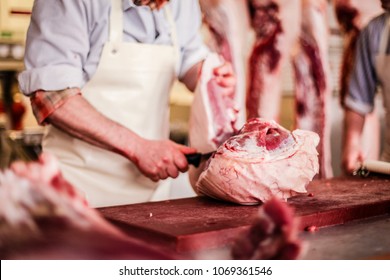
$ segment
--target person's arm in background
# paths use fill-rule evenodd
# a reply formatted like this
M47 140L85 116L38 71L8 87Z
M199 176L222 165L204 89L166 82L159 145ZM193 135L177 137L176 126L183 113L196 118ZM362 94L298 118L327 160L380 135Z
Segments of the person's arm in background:
M347 174L351 174L354 171L359 168L359 164L364 160L364 156L362 152L361 145L361 138L365 119L364 115L355 112L347 108L346 108L344 112L344 121L343 150L342 163L344 170Z
M40 123L48 123L68 134L95 145L122 155L132 161L144 175L155 181L169 177L177 177L179 173L188 170L188 164L184 154L196 152L193 148L180 145L168 140L162 141L153 141L144 139L121 125L107 118L92 107L78 90L82 82L82 65L90 50L89 35L89 28L85 23L85 13L88 13L83 1L53 1L35 0L31 23L27 40L26 59L27 70L18 77L22 91L30 95L32 104L35 109L35 114Z
M343 141L342 152L342 166L345 173L350 174L357 169L365 158L362 149L362 135L365 119L365 115L373 111L377 80L373 58L373 43L379 38L373 38L372 33L368 25L359 36L358 40L354 67L350 79L349 92L345 100L344 117Z

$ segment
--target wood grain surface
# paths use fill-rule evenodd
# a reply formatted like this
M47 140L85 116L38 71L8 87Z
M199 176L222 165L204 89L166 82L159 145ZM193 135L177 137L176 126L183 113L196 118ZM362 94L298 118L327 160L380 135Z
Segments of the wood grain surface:
M232 242L240 234L248 229L258 211L259 206L243 206L219 201L205 197L189 198L103 208L99 209L104 216L131 236L143 239L145 241L165 247L177 252L189 252L226 246ZM389 177L371 177L365 178L353 177L348 178L334 178L326 180L317 180L310 183L308 187L308 193L295 196L287 201L293 207L300 220L300 229L304 230L311 226L321 227L339 224L354 220L382 215L390 213L390 182Z

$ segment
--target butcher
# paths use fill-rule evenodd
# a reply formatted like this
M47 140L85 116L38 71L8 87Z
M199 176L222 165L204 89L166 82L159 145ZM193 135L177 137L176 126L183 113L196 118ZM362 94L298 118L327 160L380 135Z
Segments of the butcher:
M169 141L169 94L173 81L177 78L191 90L195 88L203 61L210 51L203 43L199 31L201 24L201 16L198 0L57 0L51 1L35 0L26 42L25 69L18 77L21 90L30 98L34 114L38 122L47 127L42 145L44 151L55 155L59 161L62 173L69 182L83 192L90 206L100 207L142 202L159 199L169 180L164 179L177 177L180 172L187 172L188 164L185 155L197 150ZM221 87L235 88L235 77L230 64L226 63L213 70Z
M387 112L390 110L390 52L389 43L390 21L390 0L381 0L381 5L385 12L370 21L368 25L363 29L359 37L357 45L356 55L350 80L349 89L346 97L344 106L345 114L344 120L345 130L342 161L343 167L346 172L350 173L357 169L364 159L364 155L361 148L361 139L362 131L366 116L374 110L374 99L376 92L377 85L380 85L383 93L384 105ZM389 113L386 113L386 134L383 145L383 150L380 158L385 161L390 161L390 124Z

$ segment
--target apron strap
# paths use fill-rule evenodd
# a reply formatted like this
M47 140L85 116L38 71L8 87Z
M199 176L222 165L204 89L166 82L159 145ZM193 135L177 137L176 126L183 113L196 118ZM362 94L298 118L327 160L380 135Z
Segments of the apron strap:
M178 63L180 60L180 49L178 41L176 26L171 10L168 7L168 5L165 5L164 10L166 18L168 21L170 27L170 31L172 43L175 53L175 57L176 62L175 64L177 69L178 67Z
M380 43L378 55L384 55L387 53L387 49L389 40L390 24L390 16L387 14L385 25L384 29L382 33Z
M111 0L111 9L110 20L109 41L112 42L118 42L116 43L122 42L123 38L123 17L122 0Z

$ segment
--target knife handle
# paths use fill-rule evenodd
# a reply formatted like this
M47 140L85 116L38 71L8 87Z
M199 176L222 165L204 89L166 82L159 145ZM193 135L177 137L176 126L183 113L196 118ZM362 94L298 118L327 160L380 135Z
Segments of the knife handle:
M202 155L201 153L194 153L192 154L185 154L185 156L187 160L188 164L190 164L196 167L199 167L201 161Z
M373 160L367 160L361 165L363 165L363 169L364 167L367 171L374 172L384 174L390 174L390 163L388 162Z

